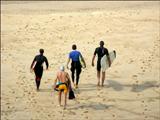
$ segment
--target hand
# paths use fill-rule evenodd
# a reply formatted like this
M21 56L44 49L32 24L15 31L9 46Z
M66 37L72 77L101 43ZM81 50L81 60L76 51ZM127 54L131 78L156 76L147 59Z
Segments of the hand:
M92 62L92 66L94 67L94 62Z
M68 64L67 66L68 71L69 69Z
M109 62L109 67L111 67L111 62Z

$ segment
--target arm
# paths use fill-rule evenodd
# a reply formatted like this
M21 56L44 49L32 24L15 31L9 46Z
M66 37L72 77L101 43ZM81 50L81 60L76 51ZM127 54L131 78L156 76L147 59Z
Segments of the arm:
M92 66L94 66L94 60L96 55L93 55L92 62Z
M31 73L34 68L36 60L36 56L33 60L33 61L30 67Z
M48 71L49 64L47 58L45 57L46 68Z
M54 85L53 87L55 90L56 86L57 80L57 75L55 80L54 81Z
M97 50L97 49L96 47L92 60L92 66L94 66L94 61L96 56Z
M82 55L80 54L82 61L84 64L85 69L86 68L86 64L84 59Z
M68 69L69 69L68 65L70 61L70 58L68 58L67 65L66 64L67 68Z

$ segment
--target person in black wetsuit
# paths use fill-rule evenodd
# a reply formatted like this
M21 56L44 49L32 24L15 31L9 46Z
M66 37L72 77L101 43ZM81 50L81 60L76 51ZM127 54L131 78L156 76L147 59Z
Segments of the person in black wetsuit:
M31 67L31 71L34 71L35 75L35 80L37 88L37 91L39 91L40 84L43 72L43 64L45 61L46 65L46 70L48 70L48 66L49 66L47 58L43 55L44 51L45 50L41 49L39 50L40 54L38 55L36 55L32 63L30 69Z
M97 75L98 81L97 86L100 86L100 82L101 72L101 66L100 62L102 57L106 54L107 56L107 58L109 62L109 67L111 64L111 62L109 56L108 49L104 47L104 42L102 41L100 41L100 47L97 47L95 50L92 60L92 66L94 66L94 61L96 54L98 55L97 66ZM102 88L104 83L105 77L105 72L102 72Z
M82 60L82 61L84 64L84 69L86 66L86 64L83 57L80 52L76 50L77 48L75 44L71 46L73 47L72 48L73 52L72 50L69 54L69 56L67 64L67 70L68 68L69 70L68 65L70 61L71 60L72 60L71 65L71 69L70 69L72 73L71 77L72 75L72 79L73 83L74 83L75 76L74 75L76 70L76 84L73 85L75 85L75 88L78 88L78 84L81 71L82 66L80 62L80 56Z

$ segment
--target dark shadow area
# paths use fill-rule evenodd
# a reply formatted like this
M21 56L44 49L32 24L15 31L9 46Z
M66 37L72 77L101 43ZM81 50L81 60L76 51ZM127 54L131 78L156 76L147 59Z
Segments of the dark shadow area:
M157 84L157 81L148 81L146 82L142 83L144 84L136 85L132 85L132 87L131 91L134 92L142 92L144 90L155 87L160 87L160 85Z
M108 105L100 103L95 103L91 102L93 103L84 103L86 104L82 103L83 104L78 103L80 104L74 107L68 108L71 110L81 109L85 109L88 108L89 109L90 108L96 110L105 110L111 108L109 107L113 107L113 105Z
M108 83L109 84L103 87L112 87L114 90L119 91L123 90L123 88L124 86L116 81L111 80L107 80Z
M54 90L52 89L40 89L39 92L52 92Z
M142 92L144 90L155 87L160 87L160 85L157 84L157 81L148 81L141 84L136 84L138 85L134 84L122 84L116 81L112 80L107 80L106 83L107 81L108 85L104 85L104 88L112 88L117 91L120 91L124 89L125 88L131 88L131 91L134 92Z
M131 88L131 91L134 92L142 92L144 90L151 88L158 87L156 88L160 87L160 85L156 83L158 82L156 81L148 81L141 84L122 84L114 80L107 80L105 81L109 84L107 86L105 83L103 89L113 88L116 91L121 91L125 88ZM76 94L81 94L79 93L83 92L93 91L100 90L98 89L96 84L80 84L78 89L75 89L74 92ZM40 89L39 93L40 92L51 92L54 90L52 89L47 88L45 89ZM101 90L101 87L100 88Z
M81 84L77 90L76 91L80 92L84 92L88 91L97 90L97 88L96 84Z

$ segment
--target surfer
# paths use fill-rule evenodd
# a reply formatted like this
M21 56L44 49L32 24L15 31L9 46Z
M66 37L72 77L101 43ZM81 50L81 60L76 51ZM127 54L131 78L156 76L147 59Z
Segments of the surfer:
M43 72L43 64L45 61L46 65L46 70L48 70L48 66L49 66L47 58L43 55L44 51L45 50L41 49L39 50L40 54L38 55L36 55L32 63L30 68L32 73L33 70L35 74L35 80L37 88L37 91L39 91L40 84Z
M72 50L74 50L69 53L69 57L67 63L67 69L69 69L68 65L70 61L71 60L72 60L71 65L71 69L70 69L72 73L72 75L71 73L73 83L74 83L75 77L75 70L76 72L76 84L74 84L76 89L77 88L78 88L79 79L81 71L82 66L80 61L80 57L84 65L84 69L86 66L86 64L83 57L80 52L76 50L77 48L78 47L74 44L73 46L72 44Z
M95 50L92 60L92 66L94 66L94 60L96 56L96 53L98 55L97 64L97 77L98 81L97 86L100 86L101 70L101 62L100 64L101 58L105 55L106 55L109 62L109 67L111 64L111 62L109 56L108 49L104 47L104 41L100 41L100 47L97 47ZM102 70L102 86L103 88L105 77L105 71L103 72Z
M66 71L65 73L65 69L64 66L61 66L60 69L60 71L58 71L56 78L54 82L54 89L57 91L59 91L58 102L59 100L59 106L61 106L61 100L62 92L64 92L65 99L64 102L64 110L66 108L67 102L67 94L69 90L70 87L71 89L71 83L69 75Z

